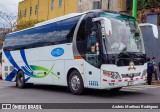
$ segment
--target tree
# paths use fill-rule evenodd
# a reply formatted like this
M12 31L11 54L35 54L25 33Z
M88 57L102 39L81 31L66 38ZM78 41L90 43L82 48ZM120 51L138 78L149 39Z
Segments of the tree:
M40 22L43 22L45 20L38 20L34 19L36 20L23 21L19 21L16 27L17 32L19 30L21 30L32 27L36 24Z
M160 0L139 0L138 3L138 4L140 7L140 8L144 9L154 7L159 7L160 5Z
M1 19L0 23L2 27L3 25L3 28L7 28L5 27L12 29L10 30L14 30L15 27L17 22L17 14L15 13L4 11L0 10L0 21Z
M13 13L5 11L0 10L0 25L1 29L0 36L0 50L2 48L2 44L6 35L11 32L14 31L17 21L17 14L15 13Z

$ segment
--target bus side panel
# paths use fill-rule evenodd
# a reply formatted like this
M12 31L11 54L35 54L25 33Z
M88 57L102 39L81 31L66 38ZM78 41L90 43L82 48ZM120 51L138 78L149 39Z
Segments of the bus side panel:
M63 60L65 56L63 55L66 55L65 53L61 56L57 57L59 56L54 56L53 51L58 48L62 48L63 49L65 45L61 45L63 44L59 45L55 45L44 47L29 49L25 51L26 53L26 58L28 59L28 63L31 69L31 70L33 73L31 77L30 81L37 84L43 84L54 85L54 80L59 80L60 78L61 77L57 74L56 69L57 67L61 68L62 71L62 64L60 67L58 62L57 64L58 59L59 60Z
M99 89L101 88L101 78L100 69L95 67L89 63L85 61L86 67L85 68L86 80L87 78L86 83L86 84L88 88Z
M10 79L7 81L15 81L15 76L19 69L23 70L24 74L25 72L26 82L30 83L49 84L62 85L66 86L67 85L66 76L64 69L65 64L65 60L71 60L75 59L73 57L72 44L70 43L67 44L63 44L50 46L44 47L34 48L30 49L13 51L5 53L5 56L3 52L3 59L5 59L5 63L3 63L2 72L3 70L3 79ZM15 74L9 74L14 70L16 71ZM10 68L11 66L13 70L11 71L7 71L11 69ZM61 55L58 53L62 53ZM63 51L58 51L61 50Z
M30 64L30 66L33 71L33 73L31 77L28 82L38 84L42 84L53 85L54 80L53 82L54 75L52 70L54 69L54 63L52 61L48 61L44 60L46 61L39 61L29 62Z
M48 46L47 47L43 47L28 49L23 50L23 49L12 53L15 60L20 68L24 72L25 76L26 83L30 83L47 84L53 84L53 76L50 71L51 70L53 65L51 53L52 48ZM16 57L17 54L20 57Z
M65 67L67 66L66 63L67 61L68 64L73 63L69 61L74 59L73 54L72 43L68 43L66 44L58 45L53 49L60 48L64 50L64 54L61 56L57 57L56 61L55 59L54 73L58 75L58 78L54 78L54 85L67 86L67 78L66 80L67 76L67 71L65 71ZM54 55L53 58L55 58Z
M65 63L64 65L65 61L63 60L58 60L54 61L54 74L52 75L57 74L57 75L54 79L54 85L65 86L67 85L66 76L65 71L64 73L64 69Z

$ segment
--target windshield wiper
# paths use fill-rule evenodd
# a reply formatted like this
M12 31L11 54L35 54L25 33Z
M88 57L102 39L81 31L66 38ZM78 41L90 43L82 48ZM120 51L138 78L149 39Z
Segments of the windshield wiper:
M124 47L122 51L120 52L126 52L127 51L127 47Z
M126 58L126 57L130 58L130 56L128 52L120 52L118 56L118 58Z
M139 58L143 58L143 54L139 52L121 52L119 55L119 57L123 57L123 56L127 57L126 56L133 59Z
M135 54L134 55L138 57L139 58L143 58L143 54L140 52L131 52Z
M127 47L124 47L120 53L119 52L120 56L122 54L128 55L128 52L125 51L127 51Z

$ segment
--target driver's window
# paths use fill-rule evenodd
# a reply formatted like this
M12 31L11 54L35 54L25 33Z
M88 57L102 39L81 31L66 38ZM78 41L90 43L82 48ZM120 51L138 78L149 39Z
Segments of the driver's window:
M86 58L89 63L96 67L100 66L99 65L99 42L98 37L97 30L93 30L86 32L87 38L87 49Z
M87 32L88 37L87 37L87 53L96 54L96 46L98 46L98 38L97 38L97 34L96 31L93 30L89 32ZM96 45L97 44L97 45Z
M99 39L100 37L98 33L99 31L98 32L99 27L98 29L99 23L97 22L93 22L92 19L95 18L94 14L90 13L92 14L88 14L85 19L85 31L86 47L86 61L92 65L96 67L99 67L100 63L99 58Z

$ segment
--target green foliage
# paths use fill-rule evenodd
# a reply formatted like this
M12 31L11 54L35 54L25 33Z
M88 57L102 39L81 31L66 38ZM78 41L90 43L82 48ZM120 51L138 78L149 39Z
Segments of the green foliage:
M43 22L45 20L31 20L29 21L22 21L18 22L17 29L16 28L17 32L19 30L21 30L32 27L36 24L40 22Z
M139 3L138 7L144 9L154 7L159 7L160 5L160 0L138 0L138 5Z

